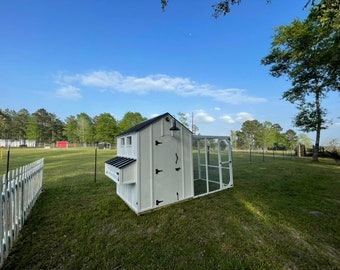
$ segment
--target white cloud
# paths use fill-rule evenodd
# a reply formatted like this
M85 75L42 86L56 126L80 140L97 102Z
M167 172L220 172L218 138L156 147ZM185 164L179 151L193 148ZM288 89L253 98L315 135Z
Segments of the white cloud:
M200 84L188 78L177 77L173 77L163 74L148 75L144 77L128 76L123 75L119 72L115 71L95 71L85 74L78 74L71 76L62 74L58 76L59 82L61 84L79 84L83 86L104 89L108 89L112 91L116 91L128 93L145 94L153 91L156 92L170 92L182 96L199 96L208 97L220 102L233 104L246 103L254 103L265 102L267 99L247 95L244 90L232 88L218 88L209 84Z
M215 119L211 116L210 116L204 111L202 110L200 110L194 114L194 122L199 123L211 123L215 121Z
M245 112L240 112L236 114L232 116L233 115L223 115L221 118L223 121L229 124L238 123L242 123L248 120L254 120L254 116L249 113Z
M59 98L75 100L83 98L82 97L80 93L80 89L71 85L66 85L68 86L63 86L58 89L57 88L56 95Z
M236 116L236 122L242 123L248 120L254 120L254 118L252 114L245 112L239 112L241 113L237 113Z
M215 112L216 111L220 111L222 109L219 107L214 107Z
M223 115L221 118L223 121L229 124L231 124L235 123L235 120L229 115Z

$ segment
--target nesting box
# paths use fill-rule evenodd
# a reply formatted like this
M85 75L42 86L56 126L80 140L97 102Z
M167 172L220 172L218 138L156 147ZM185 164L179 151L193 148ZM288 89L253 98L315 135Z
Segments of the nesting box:
M194 194L193 179L192 144L192 132L168 113L153 118L142 122L117 136L117 156L105 162L105 174L116 183L116 187L117 193L137 214L187 199L192 198Z

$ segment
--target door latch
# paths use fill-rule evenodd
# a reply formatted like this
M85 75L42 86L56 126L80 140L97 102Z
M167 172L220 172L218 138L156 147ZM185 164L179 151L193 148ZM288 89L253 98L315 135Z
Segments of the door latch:
M160 144L162 144L162 142L160 142L157 140L156 139L155 144L156 146Z
M157 175L160 171L161 172L164 170L156 169L155 172Z
M164 201L162 200L156 200L156 206L157 206Z

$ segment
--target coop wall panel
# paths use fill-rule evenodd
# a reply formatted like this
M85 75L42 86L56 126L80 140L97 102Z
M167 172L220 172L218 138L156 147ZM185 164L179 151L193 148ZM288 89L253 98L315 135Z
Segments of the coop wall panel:
M191 134L186 130L184 130L185 133L182 141L184 154L183 155L183 163L184 163L183 167L185 168L184 173L184 180L183 178L184 184L184 198L188 198L192 197L194 193L193 188L193 162L192 147L192 143Z
M118 184L116 187L117 194L128 204L130 208L132 208L136 213L137 211L138 202L137 199L136 184L132 184L128 185Z
M140 152L139 156L140 166L140 206L141 210L145 210L151 208L153 199L152 184L153 180L152 173L153 169L152 156L152 146L153 142L152 131L151 127L140 131L140 147L139 145Z

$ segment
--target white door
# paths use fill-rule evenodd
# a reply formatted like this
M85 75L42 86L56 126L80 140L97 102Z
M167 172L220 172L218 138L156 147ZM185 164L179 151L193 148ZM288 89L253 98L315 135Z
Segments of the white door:
M154 207L161 206L177 201L183 196L180 193L180 181L182 173L181 170L184 168L181 168L182 160L181 153L178 141L174 137L170 136L163 136L156 139L153 146L154 152L154 200L153 205Z

